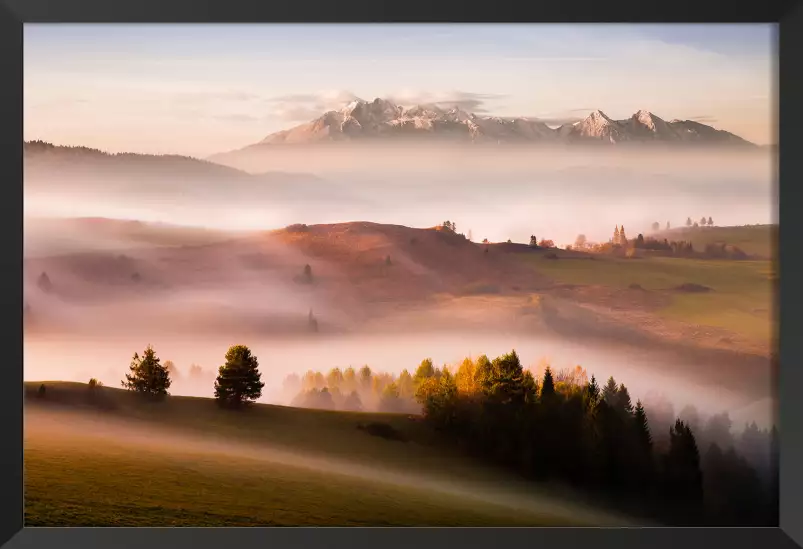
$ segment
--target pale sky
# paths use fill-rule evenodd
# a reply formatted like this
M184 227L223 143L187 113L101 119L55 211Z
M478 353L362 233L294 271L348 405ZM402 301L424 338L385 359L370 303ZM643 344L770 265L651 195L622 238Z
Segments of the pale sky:
M25 24L24 29L24 139L98 148L112 152L171 153L201 157L255 143L269 134L310 120L353 99L393 98L404 104L433 101L457 104L470 111L485 114L538 117L556 123L586 116L591 110L600 109L613 118L624 118L643 108L665 119L694 119L760 144L777 143L774 128L776 97L776 34L774 25L519 24L367 25L247 25Z

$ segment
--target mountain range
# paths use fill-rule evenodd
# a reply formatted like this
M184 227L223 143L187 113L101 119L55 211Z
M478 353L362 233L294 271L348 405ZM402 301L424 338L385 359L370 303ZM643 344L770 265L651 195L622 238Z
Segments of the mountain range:
M372 101L356 100L339 110L330 111L309 122L269 135L255 145L302 144L407 138L414 139L433 139L479 143L599 143L614 144L656 142L671 144L756 146L737 135L691 120L665 120L646 110L640 110L627 119L614 120L598 109L582 120L553 128L537 118L487 116L468 112L458 108L445 108L435 105L422 105L403 107L385 99L377 98Z

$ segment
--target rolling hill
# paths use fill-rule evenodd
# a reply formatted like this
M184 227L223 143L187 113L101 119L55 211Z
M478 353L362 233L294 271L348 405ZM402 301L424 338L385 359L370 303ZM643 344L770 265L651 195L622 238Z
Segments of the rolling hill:
M90 391L85 384L45 382L45 396L38 397L39 382L25 385L25 526L451 526L626 525L638 522L592 506L562 488L525 482L513 476L479 465L445 445L414 417L388 414L325 412L257 404L239 414L217 408L211 399L172 397L161 403L146 402L125 391L103 387ZM359 427L378 422L400 434L401 440L387 440Z

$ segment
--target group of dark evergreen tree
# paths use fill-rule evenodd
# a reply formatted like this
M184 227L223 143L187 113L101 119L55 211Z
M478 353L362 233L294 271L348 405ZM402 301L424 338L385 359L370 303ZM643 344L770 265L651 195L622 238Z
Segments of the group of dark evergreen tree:
M225 356L225 364L219 367L214 386L215 399L223 406L236 408L260 398L264 384L261 379L257 357L252 354L250 349L243 345L236 345L229 348ZM170 361L162 364L152 346L148 346L140 357L136 352L129 367L130 372L121 383L124 388L147 396L151 398L158 399L168 395L168 391L172 383Z
M737 452L735 443L726 436L698 438L689 424L679 419L654 436L644 407L640 401L633 405L627 388L611 379L600 389L594 377L572 374L557 380L548 366L540 381L523 368L515 351L490 361L483 355L477 361L465 360L455 375L446 370L419 369L415 391L427 421L458 445L483 458L537 479L558 479L599 494L633 512L640 512L672 525L777 525L777 430L760 432L754 423L745 432L741 440L744 456Z

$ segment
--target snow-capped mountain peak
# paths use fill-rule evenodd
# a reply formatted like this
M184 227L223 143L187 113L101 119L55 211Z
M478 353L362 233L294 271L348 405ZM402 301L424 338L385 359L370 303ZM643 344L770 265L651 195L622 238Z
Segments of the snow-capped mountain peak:
M439 138L469 142L486 141L495 143L510 142L566 142L591 141L614 143L639 141L696 142L747 144L744 140L732 134L692 121L673 120L669 123L643 108L626 120L613 119L599 109L593 111L586 118L565 124L553 129L540 120L526 117L504 117L484 115L468 112L456 105L430 104L402 106L388 99L376 98L370 101L355 99L339 110L331 111L312 121L268 136L262 143L302 143L400 137L409 138Z

